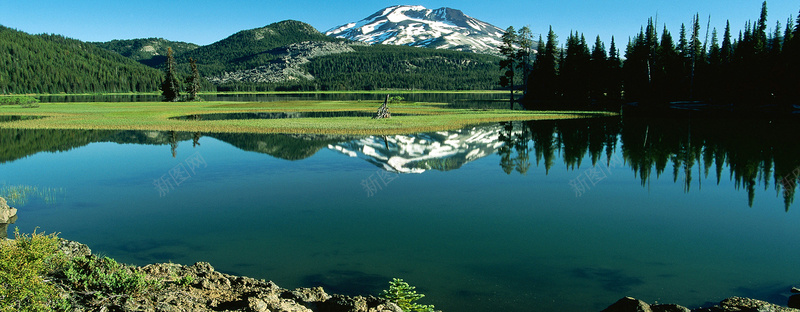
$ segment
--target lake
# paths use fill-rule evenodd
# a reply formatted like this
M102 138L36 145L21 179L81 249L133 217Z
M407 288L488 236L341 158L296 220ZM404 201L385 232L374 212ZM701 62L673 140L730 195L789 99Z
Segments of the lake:
M622 117L485 124L452 131L386 136L185 133L145 131L0 130L0 194L23 189L27 190L10 205L19 209L16 224L22 232L45 231L88 244L95 253L137 265L169 261L186 265L205 260L222 272L271 280L285 288L323 286L329 293L378 294L394 276L404 279L427 296L421 301L444 311L599 311L626 295L654 303L676 303L691 307L710 304L731 296L746 296L785 305L790 285L799 285L800 208L793 201L800 170L800 148L794 120L680 119L646 119Z

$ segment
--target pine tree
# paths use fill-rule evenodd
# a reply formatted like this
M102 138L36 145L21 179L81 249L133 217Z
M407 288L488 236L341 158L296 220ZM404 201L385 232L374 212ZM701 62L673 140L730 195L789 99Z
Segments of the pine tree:
M762 4L762 7L759 19L757 22L757 26L754 30L754 43L755 53L758 55L764 54L767 50L767 36L766 32L767 28L767 4L765 0Z
M519 47L517 54L518 67L522 69L523 89L524 87L523 95L527 95L528 89L528 80L532 68L531 63L531 56L533 48L533 36L532 32L528 26L524 26L518 31L517 40Z
M598 35L596 38L592 51L591 57L590 76L590 95L592 98L599 99L606 96L608 93L608 85L607 80L609 77L608 66L607 68L608 58L605 46Z
M546 102L548 102L556 99L556 81L558 77L557 46L557 36L550 26L545 45L541 44L544 42L540 38L539 49L534 66L534 70L529 81L529 89L536 99Z
M729 64L732 60L733 51L732 46L730 28L730 23L731 22L727 21L726 26L723 37L720 54L721 62L725 64Z
M621 77L620 73L622 64L620 59L620 55L619 51L616 46L614 35L612 37L609 49L608 67L609 77L608 82L609 84L608 91L610 99L614 100L621 99L622 85Z
M505 57L504 59L500 61L500 69L504 72L500 79L500 85L503 87L508 87L510 91L510 109L513 109L514 101L514 85L515 63L517 56L517 51L515 46L517 42L517 33L513 26L509 26L501 37L502 43L500 50L501 55Z
M161 87L163 99L165 101L171 102L175 102L179 100L180 94L179 80L176 77L177 70L176 66L176 62L174 58L172 49L168 47L167 56L164 69L165 73L165 78L163 82Z
M197 94L200 88L200 78L196 63L194 59L190 57L189 61L191 69L191 75L187 76L185 81L187 85L188 101L193 101L198 100Z

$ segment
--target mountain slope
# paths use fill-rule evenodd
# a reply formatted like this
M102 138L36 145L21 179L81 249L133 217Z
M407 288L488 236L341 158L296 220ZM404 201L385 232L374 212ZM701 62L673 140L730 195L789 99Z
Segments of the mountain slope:
M133 91L146 92L157 90L162 78L161 72L118 54L78 40L66 38L59 35L32 35L0 25L0 51L4 51L0 56L0 93L58 93L62 92L73 93L98 92L129 92Z
M360 21L339 26L326 31L326 35L334 37L366 42L372 44L382 44L403 45L495 54L501 42L500 38L505 31L497 27L466 15L462 11L445 7L433 10L420 6L399 5L386 8Z
M274 49L297 43L308 41L323 42L329 42L342 41L324 35L308 24L292 20L288 20L268 25L264 27L241 31L215 43L192 50L177 56L179 62L186 63L190 57L195 59L203 76L215 76L227 71L248 70L268 63L279 57L269 51Z
M171 48L176 55L199 48L200 46L195 44L183 42L170 41L162 38L143 38L145 39L115 40L107 42L95 42L94 44L102 48L116 52L122 55L133 59L143 64L153 67L157 67L163 65L166 59L167 49Z

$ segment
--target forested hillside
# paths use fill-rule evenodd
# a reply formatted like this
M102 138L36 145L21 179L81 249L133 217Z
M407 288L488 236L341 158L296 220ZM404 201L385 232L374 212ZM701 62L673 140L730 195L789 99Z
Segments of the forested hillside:
M163 75L156 69L140 64L133 60L91 44L57 35L32 35L0 25L0 90L0 94L13 93L42 93L131 92L148 92L157 90Z
M288 20L271 24L265 27L241 31L227 38L209 45L201 47L185 53L176 53L176 60L182 64L188 64L188 58L197 60L198 68L202 76L212 76L220 74L225 71L231 71L249 69L265 64L277 57L268 51L291 44L306 41L342 41L342 39L337 39L326 36L308 24L298 21Z
M161 38L146 38L144 39L114 40L107 42L94 42L92 43L102 48L116 52L122 55L133 59L143 64L153 67L159 67L163 65L166 59L167 49L171 47L175 54L181 54L198 48L201 46L191 43L171 41Z
M280 91L291 90L300 91L361 90L397 89L410 90L486 90L496 88L497 69L500 58L491 55L436 49L388 45L374 45L370 46L352 45L353 52L340 53L314 58L300 68L314 77L312 80L298 79L277 83L249 83L245 82L227 83L217 86L220 91Z
M333 55L315 59L307 65L310 73L316 77L315 84L326 90L340 90L411 89L428 89L449 90L472 89L492 89L496 87L496 80L499 58L490 55L435 49L386 45L375 45L371 46L354 46L356 52Z

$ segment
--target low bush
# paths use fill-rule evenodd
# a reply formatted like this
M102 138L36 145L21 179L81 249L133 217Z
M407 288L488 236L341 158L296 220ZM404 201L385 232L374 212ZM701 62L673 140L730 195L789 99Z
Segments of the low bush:
M65 297L52 283L45 279L45 276L61 269L66 263L64 255L58 251L60 241L55 234L44 235L44 233L20 234L18 229L14 231L15 240L0 241L0 311L66 311L70 309Z

